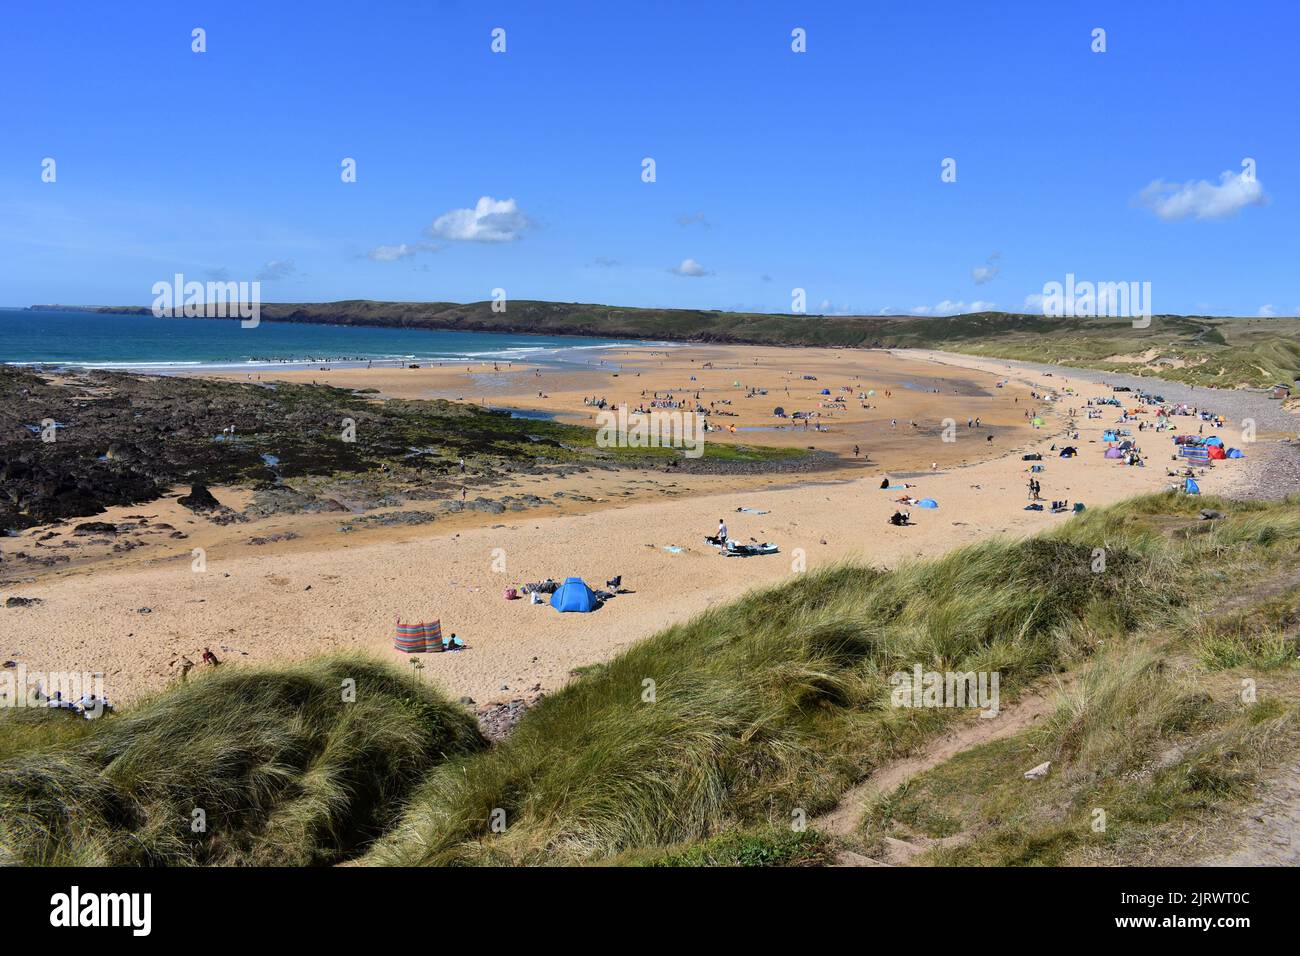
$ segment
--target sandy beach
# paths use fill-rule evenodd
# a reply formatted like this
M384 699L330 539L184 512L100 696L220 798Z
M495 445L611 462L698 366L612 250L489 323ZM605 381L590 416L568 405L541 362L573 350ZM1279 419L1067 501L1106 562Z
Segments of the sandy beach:
M1100 419L1068 413L1112 392L1094 377L1013 367L1007 362L935 353L685 346L603 353L586 369L486 366L286 372L277 377L372 389L395 398L447 398L552 414L568 422L594 424L588 398L636 406L656 393L695 399L733 413L709 440L811 448L839 455L836 467L809 475L693 475L670 470L595 470L561 479L524 475L494 485L491 493L534 493L547 504L501 514L466 512L425 525L340 530L340 515L284 515L222 527L185 510L171 497L97 516L106 522L138 520L185 534L120 554L104 543L91 559L5 583L2 595L41 599L34 606L4 609L0 656L36 670L102 671L110 700L124 702L178 680L180 659L198 660L206 646L231 665L295 660L338 649L360 649L401 663L409 659L391 648L395 620L438 620L470 646L465 652L422 655L424 678L481 706L554 690L573 673L702 610L831 562L852 559L887 568L995 535L1026 535L1069 521L1069 515L1026 510L1030 452L1042 452L1042 497L1098 506L1170 485L1170 433L1137 435L1147 467L1129 467L1103 457L1102 431L1114 425L1120 409L1106 406ZM591 614L567 614L502 597L506 587L578 574L595 587L620 574L625 591ZM734 539L776 542L780 554L746 559L722 557L702 540L724 517ZM1205 493L1230 492L1242 472L1222 461L1200 481ZM776 406L819 413L826 432L794 427L771 413ZM937 511L899 505L903 494L936 499ZM911 512L914 526L896 528L885 521L899 506ZM6 552L27 545L49 530L34 528L6 544ZM246 492L218 487L217 498L238 509ZM1051 448L1077 445L1078 457L1063 459ZM193 568L194 548L204 551L204 570ZM907 490L881 490L885 475ZM944 418L956 423L944 441Z

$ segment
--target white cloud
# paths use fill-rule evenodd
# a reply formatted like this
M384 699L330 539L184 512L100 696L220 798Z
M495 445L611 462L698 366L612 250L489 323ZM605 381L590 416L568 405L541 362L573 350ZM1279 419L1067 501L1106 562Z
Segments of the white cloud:
M1260 307L1258 311L1258 316L1268 318L1276 317L1277 313L1276 308L1271 304L1265 304Z
M260 272L255 276L258 281L275 281L291 277L297 273L297 268L294 260L289 259L283 260L270 260L265 263Z
M699 263L695 260L691 258L684 258L680 265L669 270L671 272L680 276L691 277L701 277L712 275L712 272L706 269Z
M818 310L819 314L824 315L850 315L854 314L850 306L846 304L841 304L837 305L828 299L824 299L819 303Z
M402 243L391 245L378 245L367 253L368 258L380 262L394 262L424 252L434 252L439 249L436 245L429 243Z
M918 306L908 310L915 315L950 315L989 311L995 308L995 303L987 301L977 300L968 303L963 301L944 300L932 306Z
M438 216L426 231L429 235L456 241L500 242L517 240L531 223L519 209L514 199L497 200L487 196L480 198L472 209L455 209Z
M1263 205L1267 200L1262 185L1254 176L1248 176L1246 172L1236 173L1226 171L1220 174L1218 186L1203 179L1179 184L1156 180L1143 189L1138 198L1140 204L1150 209L1164 221L1176 221L1189 218L1204 219L1221 219L1235 214L1248 205Z
M598 256L589 264L593 266L603 268L614 268L620 265L619 260L610 257L602 256Z
M693 225L698 225L707 230L712 228L712 224L707 219L705 215L702 211L697 211L692 214L684 214L677 217L677 221L679 225L685 227Z
M995 252L988 257L985 265L976 267L971 270L972 278L977 285L981 285L990 281L998 275L1000 271L1000 267L997 263L1001 253Z

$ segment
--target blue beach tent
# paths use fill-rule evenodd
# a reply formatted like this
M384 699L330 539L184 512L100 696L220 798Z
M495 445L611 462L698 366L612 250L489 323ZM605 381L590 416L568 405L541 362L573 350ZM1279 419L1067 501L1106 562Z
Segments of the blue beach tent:
M1184 491L1188 494L1199 494L1200 490L1198 485L1195 480L1191 478L1187 478L1185 482Z
M1222 447L1225 443L1218 436L1213 436L1204 440L1204 445L1209 446L1218 446Z
M939 506L935 500L931 498L925 498L917 501L917 507L929 509L937 509Z
M564 582L551 596L551 606L561 612L575 612L586 613L595 610L598 605L598 601L595 594L580 577L569 577Z
M1231 448L1226 452L1226 457L1230 459L1240 459L1245 457L1244 453L1240 450L1235 448Z

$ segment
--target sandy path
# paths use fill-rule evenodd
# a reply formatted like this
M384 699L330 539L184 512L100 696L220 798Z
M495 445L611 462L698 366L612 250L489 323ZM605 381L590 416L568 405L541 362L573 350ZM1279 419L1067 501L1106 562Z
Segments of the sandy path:
M9 588L7 593L44 598L42 606L0 611L0 655L36 670L103 671L109 697L119 702L173 680L178 655L211 646L229 660L265 662L298 659L340 648L357 648L404 661L391 647L393 620L437 617L472 646L464 653L424 656L425 675L455 696L469 695L481 704L563 685L573 668L609 658L635 641L756 586L776 584L795 573L791 565L802 550L808 570L850 557L886 567L999 534L1028 535L1070 518L1025 510L1027 472L1020 448L1002 458L912 478L912 494L937 498L939 511L911 510L917 526L898 529L885 523L898 493L879 490L879 475L848 481L685 495L671 500L640 500L585 515L504 514L493 525L448 533L435 525L406 540L368 541L338 534L317 550L250 554L247 548L209 550L206 573L193 573L187 555L157 567L96 570ZM1099 420L1079 420L1081 456L1063 461L1047 450L1062 426L1058 417L1026 444L1044 451L1043 496L1100 505L1166 485L1167 435L1144 437L1151 459L1148 468L1128 468L1103 459L1097 440L1114 415ZM572 573L597 586L618 573L629 590L592 615L567 614L501 599L505 586ZM781 556L724 560L700 540L715 527L725 516L735 538L777 541ZM956 447L978 458L984 436L967 432L961 398L951 397L948 414L959 421ZM1058 388L1074 384L1084 396L1107 394L1101 386L1013 371L1022 382ZM1006 365L993 360L963 359L964 367L1002 375ZM1201 484L1211 494L1229 471L1220 467ZM927 450L939 446L938 435L915 435ZM621 476L609 474L610 493L622 493ZM740 507L763 509L765 516L737 513Z
M1005 707L993 718L970 717L945 734L926 743L918 753L884 764L860 784L846 792L833 810L815 819L812 824L815 829L845 838L854 837L866 807L878 797L889 794L914 777L944 763L971 748L1010 737L1027 729L1052 710L1059 697L1060 687L1027 692L1014 705Z

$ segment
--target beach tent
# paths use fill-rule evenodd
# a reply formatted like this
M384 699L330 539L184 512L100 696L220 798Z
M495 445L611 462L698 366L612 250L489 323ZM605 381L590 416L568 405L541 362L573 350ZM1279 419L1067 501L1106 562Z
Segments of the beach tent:
M825 388L823 388L820 393L820 394L825 395L830 395L831 393L829 389Z
M574 612L587 613L596 609L598 602L595 594L580 577L568 577L564 582L551 596L551 606L561 612Z
M931 498L925 498L919 500L916 505L918 507L928 509L936 509L939 507L937 502Z
M786 413L784 408L782 406L778 406L773 410L773 415L777 417L785 417Z
M1109 442L1115 441L1119 438L1114 430L1105 430L1101 440Z
M1245 457L1244 453L1238 449L1232 448L1228 450L1226 457L1230 459L1240 459Z
M1035 427L1040 427L1045 424L1044 420L1040 417L1036 417L1032 419L1032 425Z
M1208 457L1212 460L1224 460L1227 456L1225 449L1220 445L1212 445L1207 448Z
M1187 478L1185 482L1184 491L1188 494L1199 494L1200 490L1198 485L1195 480L1191 478Z
M1117 447L1111 447L1106 450L1104 457L1108 459L1120 459L1124 457L1124 452Z
M1223 446L1223 441L1216 436L1205 439L1204 444L1207 446Z
M867 396L870 397L874 397L876 394L876 390L872 389L867 392Z

